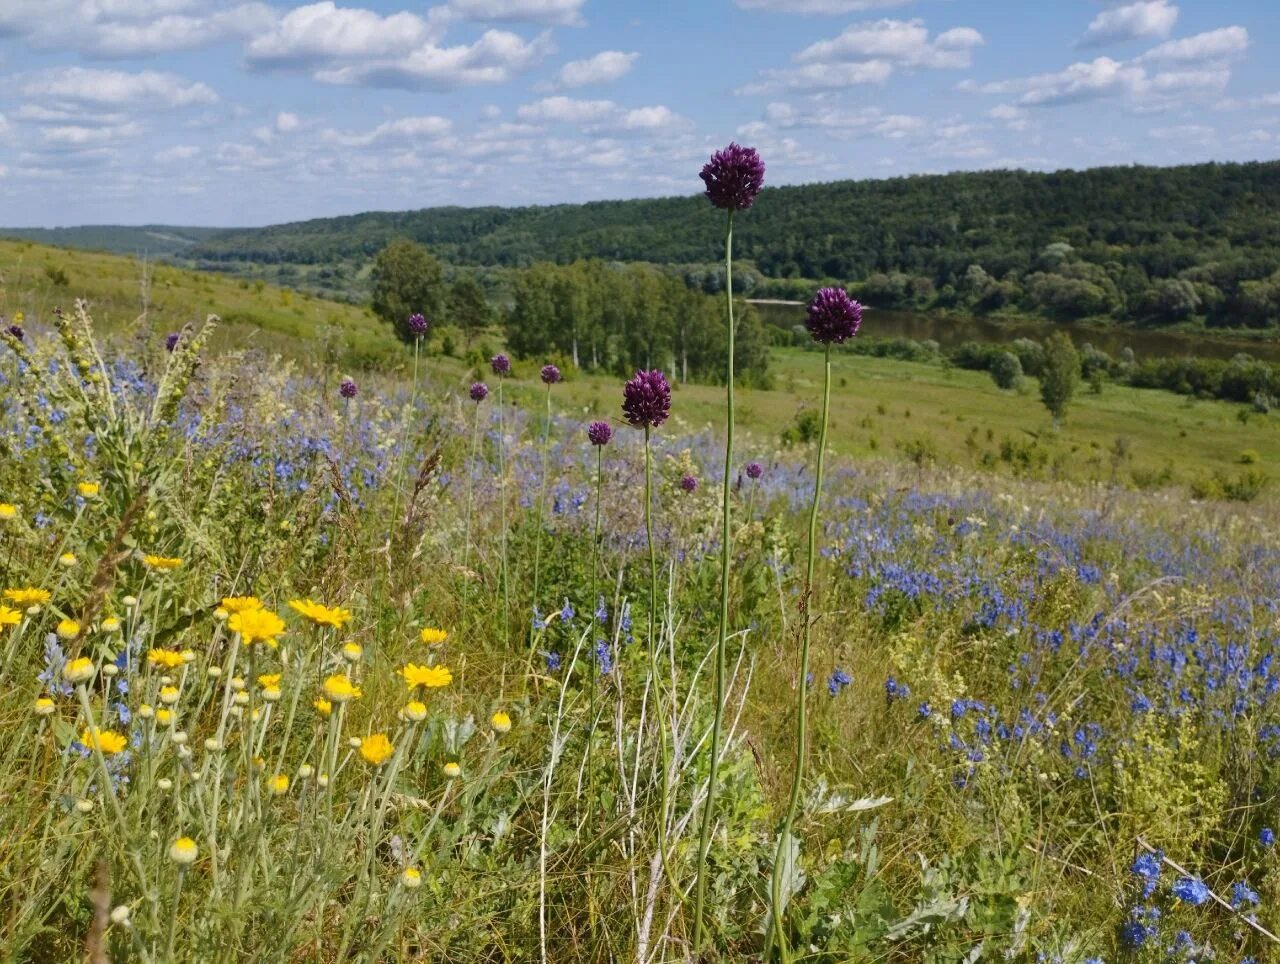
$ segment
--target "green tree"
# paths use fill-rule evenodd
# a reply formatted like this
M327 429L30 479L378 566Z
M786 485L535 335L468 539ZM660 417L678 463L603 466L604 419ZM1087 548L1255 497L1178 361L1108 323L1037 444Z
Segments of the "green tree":
M1011 352L1003 352L994 358L991 364L990 372L995 383L999 388L1009 390L1017 389L1021 385L1023 378L1023 368L1019 356Z
M467 347L470 348L473 338L491 323L492 313L483 289L471 275L459 275L449 288L448 297L449 313L452 321L465 332Z
M392 326L398 337L405 342L412 342L413 336L408 327L408 318L415 313L421 313L429 319L438 319L445 300L446 288L440 263L421 245L407 239L394 239L376 257L372 273L372 307L375 315Z
M1056 332L1046 339L1043 369L1040 378L1040 392L1042 400L1057 424L1064 418L1079 381L1081 373L1080 356L1069 337L1064 332Z

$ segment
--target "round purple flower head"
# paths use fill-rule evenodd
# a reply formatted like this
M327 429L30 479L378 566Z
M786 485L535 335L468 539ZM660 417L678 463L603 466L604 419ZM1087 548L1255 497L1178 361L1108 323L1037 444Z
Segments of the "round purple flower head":
M511 366L509 357L504 354L500 353L492 357L491 362L491 369L495 375L502 376L509 374Z
M699 174L706 186L705 196L717 207L728 211L749 209L760 192L764 182L765 166L755 148L745 148L731 142L726 148L713 154Z
M684 492L692 494L698 487L698 479L694 476L690 474L685 474L680 481L680 487Z
M540 377L544 384L551 385L557 383L563 379L559 368L553 364L548 364L543 366L540 372Z
M19 341L23 341L25 337L25 331L20 325L14 324L9 326L6 330L12 337Z
M355 381L348 377L342 380L339 387L339 395L345 399L353 399L358 393L358 387Z
M753 480L757 480L761 478L763 473L763 468L761 464L753 461L747 464L746 469L746 475Z
M408 320L408 328L411 334L416 337L423 337L427 332L430 324L422 313L412 313Z
M178 332L173 332L166 336L165 341L165 350L171 354L176 348L182 335Z
M609 443L612 437L613 431L609 423L604 421L597 421L589 424L587 431L588 437L592 445L597 446L603 446Z
M636 427L657 427L669 417L671 403L671 390L666 378L660 370L636 371L635 376L624 385L623 413L629 423Z
M469 394L471 399L477 403L483 401L487 396L489 392L487 385L482 382L476 382L471 385Z
M809 303L806 326L814 341L823 344L839 344L856 335L859 331L862 319L862 306L843 289L829 287L820 289Z

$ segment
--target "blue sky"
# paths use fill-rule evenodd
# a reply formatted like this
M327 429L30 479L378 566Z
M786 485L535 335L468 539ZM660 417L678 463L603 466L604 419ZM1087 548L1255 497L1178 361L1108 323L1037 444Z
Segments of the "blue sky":
M1000 167L1040 168L1280 158L1280 13L1275 0L1101 2L1097 0L450 0L328 0L312 3L251 0L0 0L0 225L23 226L112 223L252 225L376 209L567 202L696 192L702 159L732 138L759 147L773 184Z

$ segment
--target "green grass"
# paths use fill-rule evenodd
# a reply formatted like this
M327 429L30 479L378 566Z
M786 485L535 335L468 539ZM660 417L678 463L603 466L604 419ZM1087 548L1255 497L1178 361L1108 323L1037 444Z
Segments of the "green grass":
M1080 388L1065 424L1056 430L1037 396L1033 379L1023 394L1000 391L985 373L835 352L831 443L836 454L861 458L914 459L1040 477L1183 486L1217 473L1237 473L1243 451L1257 452L1259 470L1273 474L1280 463L1280 420L1248 413L1238 405L1107 384L1099 396ZM411 355L366 308L328 301L287 289L162 265L151 265L147 319L155 332L167 332L211 313L223 318L213 348L257 348L301 361L404 374L411 365ZM130 326L141 313L143 265L135 258L52 248L24 242L0 241L0 313L44 317L51 308L84 296L91 302L98 327L108 332ZM797 349L773 350L774 390L741 390L739 424L758 446L775 447L802 408L814 406L820 390L821 355ZM562 412L575 408L600 416L618 415L619 378L568 372L568 380L558 395ZM676 387L676 417L684 427L720 429L723 392L716 386L686 385ZM441 357L437 340L425 368L437 378L462 385L487 373L481 361ZM529 386L513 385L514 397L536 407L542 399L534 377L540 359L517 365L529 375ZM68 284L54 284L45 267L64 271ZM1128 454L1118 462L1111 457L1118 440L1123 440Z

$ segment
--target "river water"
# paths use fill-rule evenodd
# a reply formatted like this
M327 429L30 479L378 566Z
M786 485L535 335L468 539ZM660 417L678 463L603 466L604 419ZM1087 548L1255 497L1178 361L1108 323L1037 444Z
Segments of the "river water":
M1066 331L1078 347L1087 343L1115 357L1127 346L1140 358L1193 356L1228 359L1241 352L1273 362L1280 362L1280 342L1223 339L1195 333L1115 327L1095 328L1037 320L997 321L974 316L929 314L866 308L861 334L886 338L902 337L920 341L933 339L946 349L967 341L1003 343L1022 338L1041 340L1055 330ZM804 305L797 303L760 302L754 304L767 322L784 327L804 323Z

